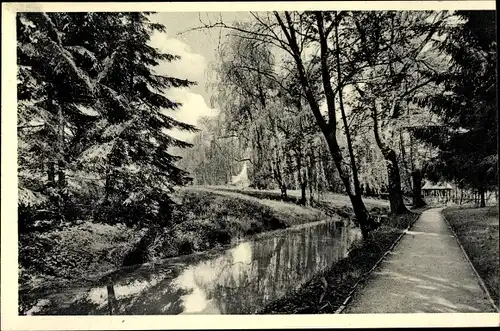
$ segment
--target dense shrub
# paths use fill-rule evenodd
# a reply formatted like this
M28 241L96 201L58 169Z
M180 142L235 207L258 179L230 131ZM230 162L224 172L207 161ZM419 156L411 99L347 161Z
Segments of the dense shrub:
M78 277L86 277L88 273L97 273L107 271L121 265L123 257L123 252L130 248L133 236L132 230L122 225L113 226L86 222L63 229L46 232L33 232L19 235L19 263L21 270L20 283L35 282L54 278L61 279L68 279ZM44 275L43 278L36 279L39 275Z

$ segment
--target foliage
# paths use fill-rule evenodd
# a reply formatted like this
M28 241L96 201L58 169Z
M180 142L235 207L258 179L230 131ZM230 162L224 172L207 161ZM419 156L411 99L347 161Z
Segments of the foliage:
M44 218L50 228L84 218L93 217L104 222L117 223L125 222L131 226L158 224L168 222L172 203L170 196L175 185L184 185L190 178L174 164L180 158L168 153L172 146L184 148L191 145L170 137L165 131L174 128L194 131L194 127L177 121L165 114L164 110L177 108L179 104L165 97L162 91L172 87L184 87L192 85L190 81L156 74L154 67L164 61L173 61L180 57L162 53L148 44L152 34L164 32L164 26L149 21L145 13L19 13L17 17L18 51L18 135L19 139L20 229L27 231L32 228L37 218Z
M179 162L179 167L189 172L193 179L194 184L216 185L227 184L231 178L231 175L238 173L241 166L240 160L244 158L243 150L234 136L225 134L221 123L225 123L221 115L214 118L201 118L198 122L199 133L197 133L191 141L193 147L180 152L183 157Z
M53 230L49 229L41 233L24 233L20 235L19 244L20 284L33 286L42 281L57 279L65 279L86 278L91 274L108 271L121 266L124 253L130 248L133 241L134 233L131 229L123 225L110 225L87 222L78 223L59 230Z
M213 64L213 76L210 84L214 93L213 101L221 111L214 120L204 121L203 130L192 140L196 147L184 154L185 169L192 169L197 184L225 184L241 169L242 163L247 162L250 174L251 186L261 188L280 187L286 196L286 190L309 186L310 190L325 189L328 185L325 178L325 158L322 154L322 142L312 116L304 111L306 107L294 67L286 57L280 57L280 53L271 53L271 46L257 39L247 38L244 33L237 32L229 35L220 46L218 62ZM240 26L255 31L260 27L255 24ZM316 74L311 66L310 76Z
M447 38L437 44L439 49L448 55L451 67L450 71L444 73L429 75L445 90L437 95L417 99L420 103L427 106L442 118L443 124L438 127L423 128L415 130L419 139L438 148L440 152L427 164L427 173L434 179L457 180L462 187L470 187L483 191L496 186L498 173L497 138L496 71L496 48L494 11L472 11L470 12L457 12L463 21L456 27L447 31Z

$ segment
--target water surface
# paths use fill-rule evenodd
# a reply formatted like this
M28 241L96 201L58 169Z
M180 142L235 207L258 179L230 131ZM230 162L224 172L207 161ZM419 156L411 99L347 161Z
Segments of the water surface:
M85 285L74 284L42 290L31 290L20 293L20 314L35 315L93 315L116 314L136 315L159 314L251 314L257 312L272 301L281 297L288 291L297 287L320 271L346 256L353 242L362 238L359 229L340 225L333 222L323 222L281 231L276 231L259 239L242 242L229 250L189 255L166 260L158 264L145 265L119 270L112 278Z

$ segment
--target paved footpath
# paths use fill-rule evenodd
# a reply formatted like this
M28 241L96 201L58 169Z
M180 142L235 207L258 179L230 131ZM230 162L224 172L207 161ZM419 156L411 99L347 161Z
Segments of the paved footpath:
M423 212L419 219L401 240L395 248L369 277L365 285L358 288L352 300L347 306L343 313L407 313L496 312L486 295L480 286L477 278L452 233L445 222L440 209L430 209Z

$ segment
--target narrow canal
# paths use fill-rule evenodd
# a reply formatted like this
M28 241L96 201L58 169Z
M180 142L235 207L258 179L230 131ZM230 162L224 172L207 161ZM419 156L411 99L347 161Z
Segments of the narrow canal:
M156 264L149 264L120 270L111 277L85 285L73 284L41 290L31 290L20 293L20 315L96 315L119 314L135 315L166 314L252 314L257 312L267 304L280 297L309 279L323 269L348 255L349 249L354 242L361 239L361 234L358 228L333 222L322 222L276 232L254 240L242 242L229 250L189 255L166 260Z

